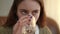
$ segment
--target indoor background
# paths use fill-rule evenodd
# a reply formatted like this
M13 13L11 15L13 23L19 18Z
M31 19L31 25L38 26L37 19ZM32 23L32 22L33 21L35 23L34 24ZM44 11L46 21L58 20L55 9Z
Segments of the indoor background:
M46 15L51 18L55 20L57 23L59 27L60 30L60 0L44 0L45 7ZM0 16L8 16L8 14L13 2L13 0L0 0Z

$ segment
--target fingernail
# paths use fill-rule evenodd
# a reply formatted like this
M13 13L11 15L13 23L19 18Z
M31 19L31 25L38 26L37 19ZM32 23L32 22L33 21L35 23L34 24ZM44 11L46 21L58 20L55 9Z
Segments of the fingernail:
M32 18L32 16L29 17Z
M31 21L30 18L29 21Z
M31 15L27 15L31 18L33 17Z

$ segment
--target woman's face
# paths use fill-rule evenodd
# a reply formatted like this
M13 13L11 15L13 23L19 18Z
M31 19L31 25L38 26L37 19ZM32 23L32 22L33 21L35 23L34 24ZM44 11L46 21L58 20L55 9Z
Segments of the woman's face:
M22 1L18 6L17 9L17 13L18 19L24 16L29 15L32 17L34 17L36 21L38 20L40 13L40 7L39 3L35 2L37 1L27 0Z

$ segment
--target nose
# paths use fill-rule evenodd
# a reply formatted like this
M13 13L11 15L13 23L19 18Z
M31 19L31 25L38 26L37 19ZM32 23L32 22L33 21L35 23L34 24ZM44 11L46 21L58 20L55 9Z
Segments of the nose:
M33 17L31 15L27 15L31 18Z
M33 16L32 15L28 15L29 17L29 21L31 21Z
M31 22L33 17L32 15L28 15L30 19L29 18L29 22L28 24L29 26Z

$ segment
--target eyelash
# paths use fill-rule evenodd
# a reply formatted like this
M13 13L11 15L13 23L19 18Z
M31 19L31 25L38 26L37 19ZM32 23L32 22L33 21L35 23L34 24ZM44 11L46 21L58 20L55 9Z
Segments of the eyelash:
M20 12L24 15L27 15L28 14L27 11L22 11ZM34 11L33 10L32 15L36 15L38 12L39 11Z
M33 11L33 15L36 15L38 12L39 11Z
M25 15L28 13L25 11L21 11L22 14Z

